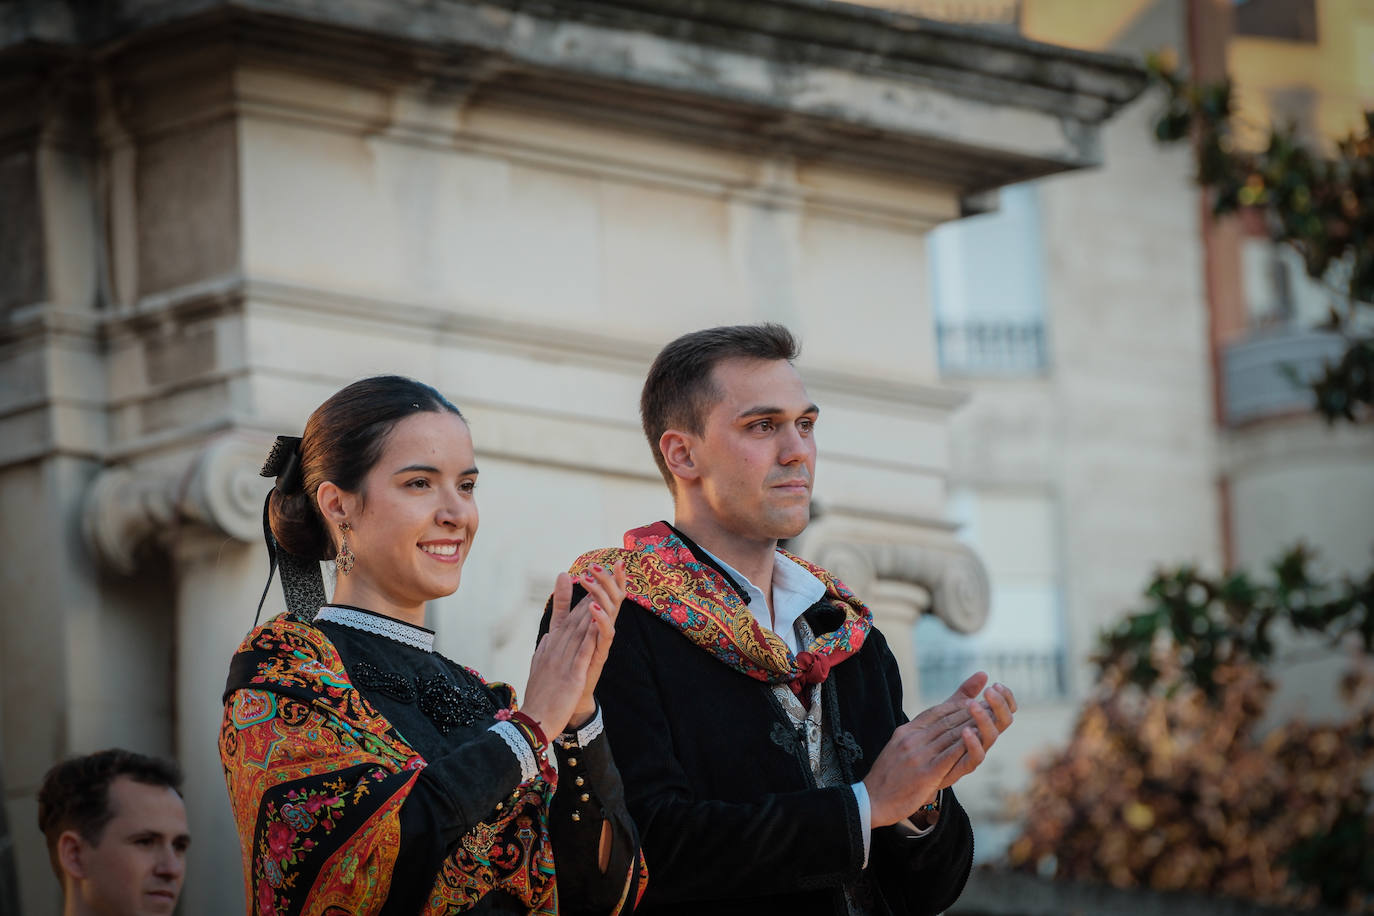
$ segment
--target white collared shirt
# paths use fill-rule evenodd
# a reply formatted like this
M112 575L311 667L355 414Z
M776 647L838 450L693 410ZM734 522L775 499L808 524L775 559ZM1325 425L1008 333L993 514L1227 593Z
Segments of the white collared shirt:
M775 551L771 601L751 581L718 557L703 548L706 553L743 588L748 597L748 608L760 626L777 633L794 655L801 651L794 622L825 595L826 587L816 576L783 554ZM772 607L771 621L768 611Z

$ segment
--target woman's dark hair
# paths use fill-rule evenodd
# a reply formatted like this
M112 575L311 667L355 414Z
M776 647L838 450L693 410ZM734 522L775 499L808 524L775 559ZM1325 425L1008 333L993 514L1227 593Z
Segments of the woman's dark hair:
M681 429L698 435L703 432L706 416L723 395L714 384L712 373L717 363L732 358L794 361L800 352L798 342L785 327L774 323L716 327L685 334L666 345L652 364L642 390L640 406L642 426L657 465L671 491L674 487L674 478L660 451L659 440L667 429Z
M420 412L449 413L462 418L461 412L435 389L420 382L400 376L377 376L354 382L327 399L310 416L299 445L298 466L278 478L269 503L269 520L273 535L284 550L304 559L326 560L334 558L336 546L319 510L316 496L319 486L328 480L347 492L358 492L365 477L381 456L387 437L399 421Z

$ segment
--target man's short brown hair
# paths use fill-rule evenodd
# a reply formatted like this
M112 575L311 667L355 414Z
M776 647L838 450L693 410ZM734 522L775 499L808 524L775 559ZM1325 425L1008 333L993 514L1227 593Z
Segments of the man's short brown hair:
M114 779L122 775L142 784L169 787L179 793L182 777L179 767L174 762L121 749L109 749L88 755L70 758L55 765L46 774L38 795L38 824L46 839L51 864L58 879L63 879L57 852L58 839L65 830L76 830L89 844L98 844L104 828L115 815L109 805L109 788Z
M659 448L659 440L667 429L679 429L698 435L703 432L706 415L722 395L713 382L712 372L717 364L728 359L795 360L799 353L799 344L787 328L775 323L715 327L690 333L677 338L662 349L652 364L643 387L640 404L641 422L656 463L671 491L675 481Z

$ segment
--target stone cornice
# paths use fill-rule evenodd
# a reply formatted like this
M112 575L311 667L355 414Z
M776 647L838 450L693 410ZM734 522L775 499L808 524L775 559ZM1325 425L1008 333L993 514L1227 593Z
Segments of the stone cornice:
M1029 99L1059 110L1066 101L1083 107L1077 113L1100 121L1144 88L1140 64L1127 56L1078 50L1029 40L1001 31L924 19L892 10L833 0L552 0L348 0L326 4L286 0L182 0L153 4L125 1L102 5L98 14L70 3L52 3L0 23L0 52L18 48L92 46L125 41L140 31L179 24L208 13L274 16L343 28L435 47L498 49L532 64L542 59L511 35L517 17L662 35L701 46L744 50L752 56L799 63L829 63L848 69L874 71L907 69L929 81L967 82L969 93L996 97L990 85L971 80L1004 81L1009 87L1042 89L1049 94Z
M908 174L954 186L966 194L1098 161L1096 126L1144 88L1141 68L1123 58L1057 48L976 28L954 26L829 0L403 0L346 0L325 4L293 0L181 0L153 5L124 1L84 32L53 26L29 29L28 42L85 44L107 65L214 41L231 42L235 54L320 70L357 82L427 82L436 93L558 111L584 120L650 130L700 142ZM21 51L22 28L0 35L0 59Z

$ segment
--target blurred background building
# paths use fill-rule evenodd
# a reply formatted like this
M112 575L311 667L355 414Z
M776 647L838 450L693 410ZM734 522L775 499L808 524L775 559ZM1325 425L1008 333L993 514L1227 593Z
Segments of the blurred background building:
M52 912L57 894L34 823L37 781L60 756L115 744L181 758L195 841L182 912L240 913L243 879L214 744L226 660L250 625L265 574L257 468L273 435L295 432L326 395L364 374L399 371L436 384L469 416L482 468L483 531L457 594L430 609L445 654L519 685L552 576L575 556L671 509L636 422L638 388L653 353L679 332L723 322L782 320L803 337L802 373L824 412L816 521L795 547L868 597L908 671L908 707L943 697L969 669L982 666L1017 689L1024 711L968 792L986 855L996 855L1004 796L1024 784L1027 758L1067 735L1099 628L1130 608L1153 566L1258 564L1301 535L1340 570L1369 562L1374 512L1374 441L1367 430L1327 430L1269 368L1291 361L1314 366L1331 345L1307 326L1322 294L1263 240L1207 218L1186 148L1156 148L1139 53L1170 46L1202 72L1234 71L1254 117L1303 116L1324 136L1352 122L1370 94L1371 3L1198 0L842 3L825 0L338 0L174 0L91 4L32 1L0 6L0 479L7 607L0 617L0 767L26 913Z
M989 822L1030 777L1027 761L1065 739L1093 670L1090 660L1101 628L1139 604L1139 591L1156 567L1187 564L1263 571L1285 547L1302 540L1318 551L1324 573L1335 576L1367 569L1374 556L1374 429L1328 425L1313 412L1311 392L1289 380L1287 368L1307 378L1344 350L1341 337L1318 330L1336 292L1307 277L1298 255L1240 219L1217 222L1190 181L1196 167L1189 149L1157 147L1151 139L1159 102L1148 93L1104 129L1103 167L1004 188L996 211L939 227L929 235L930 284L942 378L974 394L951 423L950 516L988 564L993 596L988 624L973 635L958 634L930 619L917 626L920 683L928 698L944 697L967 669L982 667L1016 687L1026 702L1007 743L970 782ZM909 0L886 5L945 20L982 24L1055 44L1135 56L1166 50L1199 79L1233 78L1249 143L1264 142L1269 124L1297 123L1305 138L1325 148L1359 127L1374 98L1374 3L1340 0L1178 0L959 2ZM1340 709L1334 682L1342 667L1332 653L1319 651L1287 668L1272 715L1330 716ZM994 859L1001 851L996 830L980 835L982 855Z

